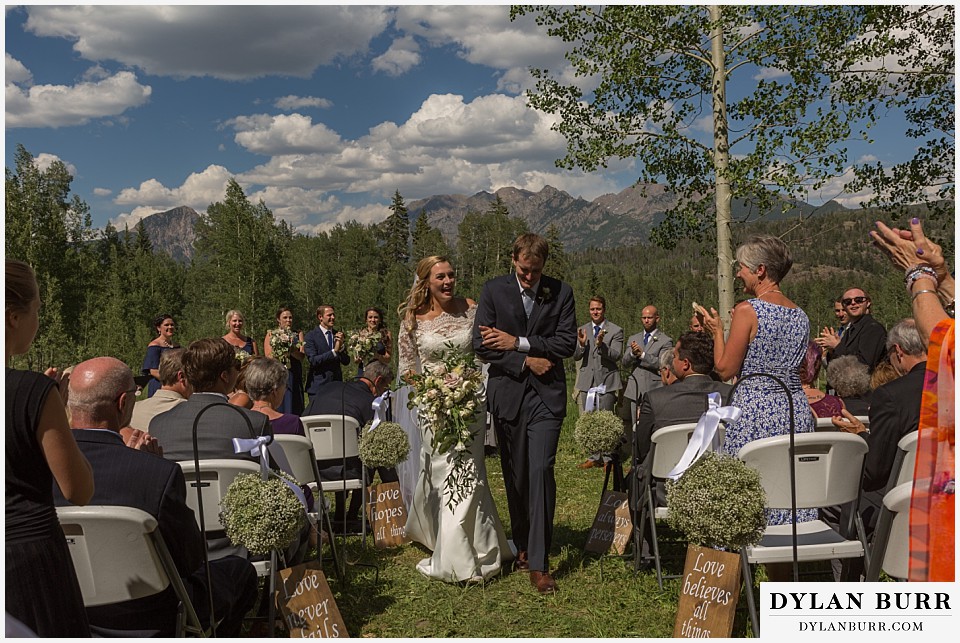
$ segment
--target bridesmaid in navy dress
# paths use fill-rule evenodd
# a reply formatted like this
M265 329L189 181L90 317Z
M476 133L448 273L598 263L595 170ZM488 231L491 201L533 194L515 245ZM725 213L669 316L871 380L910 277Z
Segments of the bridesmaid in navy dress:
M301 415L304 409L304 400L302 370L302 361L305 356L302 350L304 342L304 336L302 331L295 332L299 343L288 351L286 355L275 355L271 343L272 331L268 331L264 340L264 354L268 357L272 357L284 363L288 370L288 380L285 394L282 403L277 409L281 413ZM293 315L291 309L287 307L281 307L278 311L276 317L279 329L292 332L293 324Z
M172 339L176 329L175 321L170 314L161 314L156 317L153 323L158 335L148 346L145 358L141 370L142 374L151 376L147 386L147 398L151 397L162 386L159 377L159 364L162 353L166 350L180 347Z
M223 337L226 341L239 350L242 350L252 356L257 356L259 353L256 345L251 336L245 336L242 332L245 321L243 314L238 310L231 310L227 312L225 321L227 332Z

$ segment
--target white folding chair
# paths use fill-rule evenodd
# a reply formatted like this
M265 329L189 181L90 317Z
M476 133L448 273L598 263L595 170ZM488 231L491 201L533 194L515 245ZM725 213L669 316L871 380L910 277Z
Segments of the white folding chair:
M895 460L894 467L891 472L891 477L885 489L888 492L895 487L907 482L912 482L914 477L917 445L919 432L914 430L902 437L898 443L898 451Z
M665 480L668 475L680 461L695 430L697 422L665 426L653 432L651 439L650 453L648 458L649 466L640 488L642 507L640 518L635 526L640 537L636 540L635 557L642 555L642 526L645 518L649 521L651 532L651 545L658 584L662 590L663 577L656 524L656 520L665 520L669 515L668 508L657 503L654 492L654 480ZM721 444L724 438L724 424L717 427Z
M841 430L834 426L830 417L824 417L822 418L815 418L816 421L815 426L815 431L839 431ZM869 416L853 416L867 428L869 428Z
M199 459L199 477L193 460L178 462L183 472L188 487L186 497L187 504L194 512L198 524L206 533L223 531L224 527L220 520L221 502L235 478L242 473L252 473L258 476L262 473L259 464L248 460L236 459ZM270 574L269 560L251 561L260 577ZM197 490L198 488L202 497L203 513L203 522L200 521L201 513Z
M817 509L855 501L859 494L864 459L868 449L866 442L858 436L843 432L813 432L794 435L795 449L793 456L797 509ZM790 434L750 441L739 450L738 457L750 467L759 471L767 502L767 508L789 510L791 506L791 475ZM796 561L801 562L864 557L864 545L860 539L846 539L821 520L796 523ZM789 524L767 526L760 544L741 549L745 587L755 635L759 635L759 620L753 598L751 564L794 562L793 525Z
M871 546L871 553L865 576L867 582L878 581L881 569L893 578L907 579L909 569L909 511L914 481L910 480L898 485L884 495L882 508L878 520Z
M171 586L179 602L175 625L176 636L180 637L187 633L202 636L205 632L157 526L156 518L139 509L119 506L96 506L74 507L57 507L58 518L65 534L86 607L97 607L157 595Z
M318 461L333 460L344 460L354 457L359 457L359 424L354 418L341 415L314 415L301 417L301 421L306 435L312 443L315 457ZM361 474L359 478L348 478L344 470L344 477L339 480L322 480L321 487L323 492L342 492L360 490L363 498L361 513L361 534L365 541L367 530L366 508L367 504L365 467L360 466ZM344 519L344 533L346 530L346 520Z

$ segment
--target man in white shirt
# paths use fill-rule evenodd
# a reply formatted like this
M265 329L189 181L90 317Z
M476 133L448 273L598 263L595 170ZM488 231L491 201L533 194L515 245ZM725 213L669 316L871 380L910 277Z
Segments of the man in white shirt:
M192 392L192 387L187 381L183 369L182 358L184 349L179 348L164 351L160 359L159 370L161 387L152 397L135 402L130 427L148 432L150 422L153 417L171 409L187 400Z

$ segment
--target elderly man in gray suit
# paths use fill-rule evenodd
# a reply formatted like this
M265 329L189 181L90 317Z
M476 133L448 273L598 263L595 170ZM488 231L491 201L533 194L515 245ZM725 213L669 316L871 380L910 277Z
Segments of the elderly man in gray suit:
M673 343L672 339L658 328L660 318L656 306L649 305L641 310L641 319L644 330L631 336L627 343L627 349L624 353L622 363L625 368L631 371L624 392L624 399L630 403L630 425L637 421L640 402L644 394L651 390L663 386L660 376L661 354L672 349Z

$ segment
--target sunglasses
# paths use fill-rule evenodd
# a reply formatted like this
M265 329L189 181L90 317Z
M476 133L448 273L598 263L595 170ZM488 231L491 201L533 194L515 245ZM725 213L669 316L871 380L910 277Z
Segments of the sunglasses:
M854 303L861 304L865 303L869 299L864 296L856 296L858 297L848 298L842 299L841 303L845 306L848 306Z

